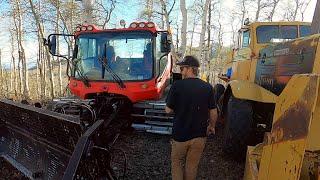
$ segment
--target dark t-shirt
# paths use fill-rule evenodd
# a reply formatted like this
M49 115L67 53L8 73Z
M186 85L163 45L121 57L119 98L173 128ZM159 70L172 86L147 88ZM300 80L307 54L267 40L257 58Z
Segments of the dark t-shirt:
M188 78L182 80L176 81L172 86L167 97L166 101L166 105L174 111L173 130L172 134L175 141L183 142L194 138L201 137L206 137L206 133L208 124L209 114L209 110L216 108L212 86L198 78Z

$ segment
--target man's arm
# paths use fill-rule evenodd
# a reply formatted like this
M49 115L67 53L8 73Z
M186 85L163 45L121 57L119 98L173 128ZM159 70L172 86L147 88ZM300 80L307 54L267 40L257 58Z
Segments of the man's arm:
M218 117L217 108L213 109L212 109L208 112L210 112L210 118L209 125L215 126L216 125L217 117Z
M209 112L209 124L207 130L207 135L214 134L215 134L215 128L218 115L217 110L217 108L213 108L215 109L210 109Z

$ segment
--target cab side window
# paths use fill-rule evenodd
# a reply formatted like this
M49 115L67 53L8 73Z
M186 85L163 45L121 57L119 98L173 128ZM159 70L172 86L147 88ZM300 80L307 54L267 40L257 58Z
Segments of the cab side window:
M250 30L242 30L240 31L239 32L238 46L240 49L243 48L249 47L250 43Z
M248 29L246 32L245 30L242 34L242 47L241 45L242 48L249 47L250 43L250 32Z
M301 26L300 27L300 37L304 37L310 35L311 33L311 26L303 25Z

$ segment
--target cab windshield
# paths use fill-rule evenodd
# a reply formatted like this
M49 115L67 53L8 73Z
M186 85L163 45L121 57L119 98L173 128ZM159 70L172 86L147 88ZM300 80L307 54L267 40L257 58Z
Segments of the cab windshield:
M77 56L74 62L74 66L79 70L74 72L76 78L82 77L79 72L89 80L99 80L114 81L113 75L115 74L124 81L130 81L151 79L153 72L153 48L152 34L148 32L106 32L104 33L88 34L80 35L76 42L78 49Z
M280 26L276 25L264 25L257 27L256 32L257 30L257 39L258 43L268 43L274 41L289 40L293 39L298 38L298 26L294 25L284 25Z

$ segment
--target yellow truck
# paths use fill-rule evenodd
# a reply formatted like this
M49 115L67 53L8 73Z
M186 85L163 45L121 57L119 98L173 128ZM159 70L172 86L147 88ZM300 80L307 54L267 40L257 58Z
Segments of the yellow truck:
M311 23L301 22L255 22L253 23L246 23L239 31L238 47L234 49L225 67L223 72L219 77L227 82L226 86L219 84L215 85L216 99L219 99L218 108L225 125L224 140L223 151L237 159L244 160L246 153L247 145L255 145L263 141L264 133L271 131L275 105L277 98L293 75L313 72L315 55L318 43L318 36L309 36L311 31Z
M246 150L246 165L243 179L253 180L294 179L320 180L320 142L319 138L320 126L320 35L320 0L318 0L312 24L300 22L253 23L246 26L239 31L239 48L233 52L232 57L225 68L225 73L219 76L227 82L226 90L221 84L215 86L216 97L219 101L219 111L225 121L225 138L224 151L236 157L245 157L244 153ZM247 147L247 145L256 145Z

